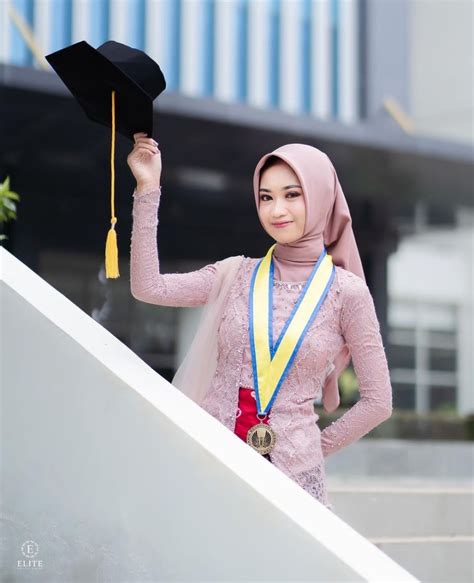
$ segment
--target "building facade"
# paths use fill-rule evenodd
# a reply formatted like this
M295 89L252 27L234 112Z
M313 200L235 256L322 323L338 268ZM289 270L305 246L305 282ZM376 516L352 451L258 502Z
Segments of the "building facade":
M270 243L256 219L251 182L254 167L260 156L286 142L307 142L327 152L335 165L352 213L354 229L382 328L393 381L395 406L420 411L451 408L463 414L472 412L473 344L472 223L467 220L474 206L472 140L472 18L472 3L467 1L354 0L16 0L0 3L0 98L1 108L0 178L11 176L12 188L21 194L17 221L5 225L7 248L111 331L165 377L171 378L197 320L197 311L151 306L138 302L130 295L128 265L132 180L124 159L132 145L119 137L117 144L117 200L121 278L114 281L104 279L103 251L108 222L108 134L87 119L42 56L82 39L96 47L110 38L144 50L161 65L168 87L155 103L155 131L164 155L164 195L160 211L160 256L162 272L188 271L233 254L263 256ZM443 285L438 285L440 257L443 261ZM460 26L444 27L447 20Z

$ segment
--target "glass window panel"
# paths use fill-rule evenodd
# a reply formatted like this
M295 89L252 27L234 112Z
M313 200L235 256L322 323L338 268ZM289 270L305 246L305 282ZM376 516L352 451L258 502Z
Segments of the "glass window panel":
M430 387L430 409L433 411L455 411L456 397L456 392L454 387L438 386L434 387Z
M429 356L429 366L430 370L441 371L455 372L457 369L456 352L451 349L434 348L430 348L428 352Z
M415 369L415 350L414 346L391 345L388 351L387 350L389 364L391 368L408 369Z
M393 344L414 346L415 342L415 332L413 328L394 327L390 330L389 335L389 341Z
M413 384L392 383L393 397L393 407L396 408L408 410L413 410L415 407L415 388Z
M456 349L456 333L453 331L438 331L428 330L427 334L429 345L433 347L444 348L449 348Z

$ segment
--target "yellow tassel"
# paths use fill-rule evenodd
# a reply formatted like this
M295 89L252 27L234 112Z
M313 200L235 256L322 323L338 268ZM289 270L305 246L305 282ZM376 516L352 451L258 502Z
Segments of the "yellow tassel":
M116 219L112 221L112 226L108 232L106 243L105 260L106 278L118 278L120 274L119 275L118 257L117 236L114 227L117 218L113 218Z
M112 94L112 128L111 151L111 156L110 160L111 166L111 227L107 236L105 254L105 262L106 278L118 278L119 276L117 237L115 229L115 225L117 221L115 214L114 203L115 181L115 170L114 166L115 152L115 92L113 89Z

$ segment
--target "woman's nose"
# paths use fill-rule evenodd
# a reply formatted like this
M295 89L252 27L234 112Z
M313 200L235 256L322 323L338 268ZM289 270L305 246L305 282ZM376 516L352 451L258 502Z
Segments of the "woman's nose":
M286 208L285 201L279 201L277 200L272 207L272 214L276 217L281 216L281 215L286 213Z

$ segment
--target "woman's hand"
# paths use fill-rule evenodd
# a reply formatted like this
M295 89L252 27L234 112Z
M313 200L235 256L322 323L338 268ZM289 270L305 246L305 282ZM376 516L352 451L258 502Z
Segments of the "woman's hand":
M134 134L135 143L133 149L127 157L127 162L137 182L137 191L160 187L162 166L161 157L161 153L158 147L158 143L151 138L148 138L146 133L139 132Z

